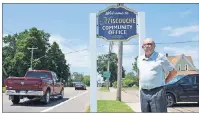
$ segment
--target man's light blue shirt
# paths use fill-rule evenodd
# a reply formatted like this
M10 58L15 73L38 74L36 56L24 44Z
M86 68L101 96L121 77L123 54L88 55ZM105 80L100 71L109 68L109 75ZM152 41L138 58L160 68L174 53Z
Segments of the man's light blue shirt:
M174 69L173 65L169 62L166 56L157 52L154 51L152 55L148 58L145 57L145 55L138 57L137 64L139 71L139 76L140 84L141 88L146 89L150 89L158 87L163 86L165 85L165 81L166 77L165 78L165 73L168 74L168 72Z

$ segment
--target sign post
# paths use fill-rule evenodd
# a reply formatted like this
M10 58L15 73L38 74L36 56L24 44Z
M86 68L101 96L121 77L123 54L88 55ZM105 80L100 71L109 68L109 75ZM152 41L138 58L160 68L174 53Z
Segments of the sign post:
M98 26L97 31L98 32L97 37L102 38L110 42L112 41L119 42L118 59L118 65L117 90L117 100L121 101L121 87L122 69L122 59L123 45L123 41L128 41L132 38L134 38L138 36L137 31L137 12L128 8L123 6L123 4L118 4L117 6L113 6L109 7L106 9L99 12L97 16L98 19L96 20L98 21L97 26Z
M142 49L142 43L144 39L146 36L145 37L146 32L145 27L145 12L138 12L138 26L139 40L139 56L143 55L144 53ZM139 101L140 99L140 91L139 93ZM139 91L141 89L139 85ZM140 106L142 105L140 104L139 104ZM140 71L139 74L141 73ZM140 83L139 84L140 86Z
M91 13L90 16L90 41L89 45L90 45L89 49L90 55L90 82L91 89L90 94L90 112L97 112L97 94L96 96L97 88L97 66L96 51L96 13Z

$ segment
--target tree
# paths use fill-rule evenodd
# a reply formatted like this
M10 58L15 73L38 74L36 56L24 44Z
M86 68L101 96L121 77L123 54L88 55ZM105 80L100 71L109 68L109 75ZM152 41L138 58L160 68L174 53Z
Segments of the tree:
M8 75L10 74L14 74L13 69L14 64L13 61L14 63L13 59L15 55L16 51L16 41L18 37L17 33L16 35L15 33L12 37L11 35L5 36L3 38L3 43L8 45L4 46L3 45L2 60L4 69L7 73Z
M133 69L132 69L136 74L136 76L138 72L137 61L138 57L139 56L135 57L135 60L133 64L131 65L133 65Z
M139 56L135 57L135 60L133 64L132 63L133 67L133 71L137 74L133 77L134 79L134 85L135 83L138 87L139 85L138 71L137 62L138 57Z
M76 82L82 82L84 78L83 79L83 74L81 74L77 72L73 72L72 76L74 77L73 81Z
M132 77L135 76L134 72L130 72L126 74L125 78L128 76Z
M109 79L110 83L111 87L112 85L112 83L117 80L117 65L118 61L117 56L115 53L111 53L110 56L110 64L109 66L111 75ZM103 76L103 72L107 71L108 58L108 54L103 55L99 56L98 55L97 64L97 72L102 76ZM126 76L125 75L125 71L123 67L122 68L122 77ZM104 79L105 81L105 78Z
M90 86L90 76L84 76L83 78L83 82L88 86Z
M124 87L125 85L127 87L128 85L128 87L134 83L132 82L134 82L132 73L128 73L123 80Z
M68 80L70 76L70 71L69 64L66 63L65 56L62 52L60 48L59 50L59 45L55 42L54 41L51 47L50 45L50 49L47 52L47 58L48 56L47 63L48 67L46 68L49 70L56 72L58 76L58 78L64 80L68 83ZM37 65L41 66L40 64Z
M32 28L24 31L20 33L3 37L3 40L6 45L7 43L7 46L4 46L3 51L3 56L5 64L5 68L9 75L18 76L24 76L24 75L30 66L31 60L31 51L26 48L31 47L38 47L38 50L34 50L34 58L38 58L45 55L49 45L48 40L50 36L50 34L46 33L45 32L34 27ZM41 61L41 63L39 64L43 65L42 68L46 68L44 66L46 66L45 63L45 61ZM33 67L34 69L34 66Z
M126 86L130 87L135 84L136 85L138 86L139 80L138 82L138 77L136 76L131 72L129 72L125 77L123 80L124 87L125 86Z
M31 61L31 50L28 50L28 48L32 47L36 47L39 49L34 50L33 63L33 69L40 70L51 70L57 73L58 74L58 78L64 79L64 80L68 81L68 77L70 76L70 68L65 59L65 57L61 50L56 42L53 43L51 47L49 40L50 34L45 32L42 30L38 30L38 29L34 27L28 30L24 30L23 32L17 33L13 35L10 35L3 37L3 43L6 44L3 48L3 64L6 71L9 76L15 76L19 77L20 76L24 76L27 71L30 67Z

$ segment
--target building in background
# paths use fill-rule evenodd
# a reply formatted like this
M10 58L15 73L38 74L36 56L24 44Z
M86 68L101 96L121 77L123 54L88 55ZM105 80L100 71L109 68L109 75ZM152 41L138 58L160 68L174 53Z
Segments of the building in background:
M199 74L199 71L195 66L191 56L186 56L183 54L175 56L169 56L168 53L166 55L169 61L174 65L176 70L177 70L177 75L181 75L192 74Z

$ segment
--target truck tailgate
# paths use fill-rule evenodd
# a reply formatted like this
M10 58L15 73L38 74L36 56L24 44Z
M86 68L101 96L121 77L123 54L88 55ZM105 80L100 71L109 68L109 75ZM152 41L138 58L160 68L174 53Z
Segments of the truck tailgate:
M35 78L21 77L17 77L15 78L9 78L7 81L7 89L12 90L38 90L40 89L39 86L40 85L42 80L39 78Z

